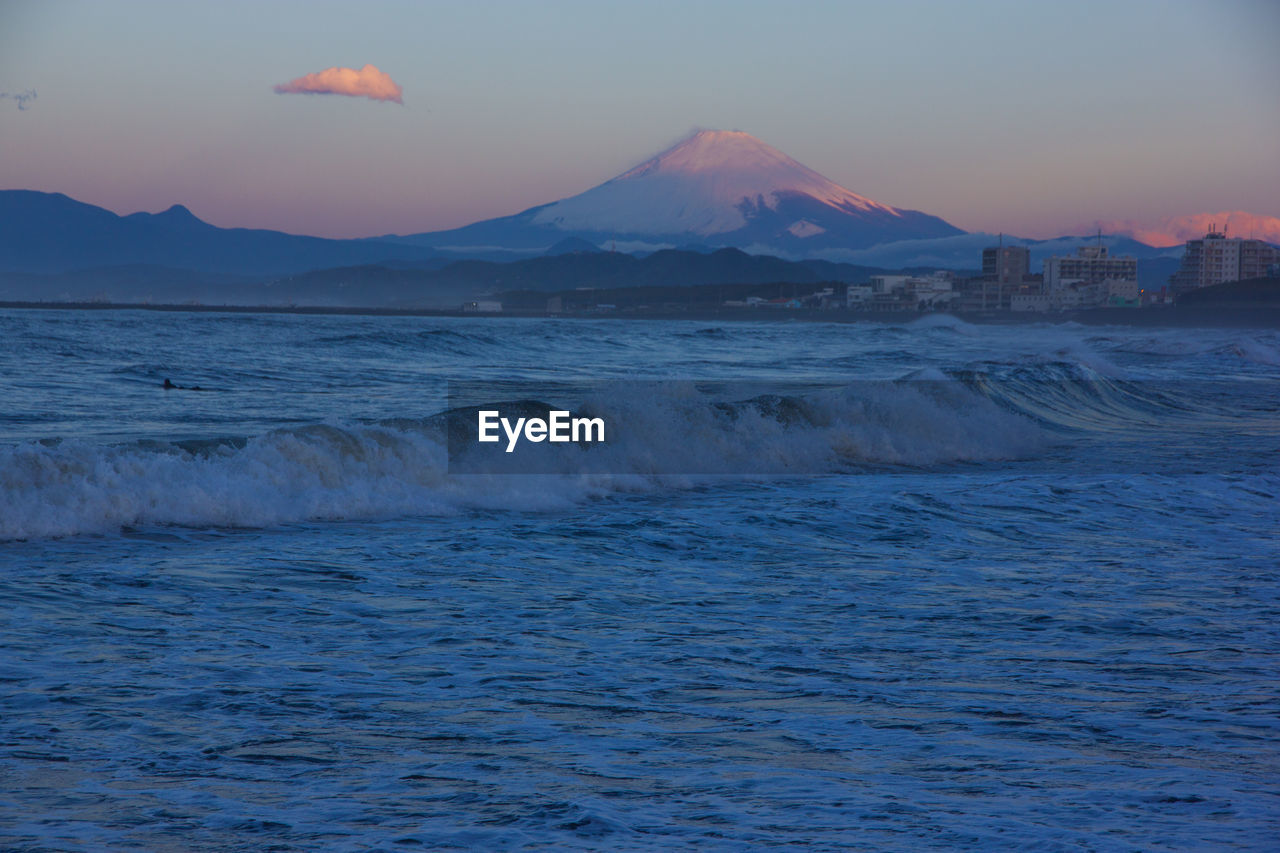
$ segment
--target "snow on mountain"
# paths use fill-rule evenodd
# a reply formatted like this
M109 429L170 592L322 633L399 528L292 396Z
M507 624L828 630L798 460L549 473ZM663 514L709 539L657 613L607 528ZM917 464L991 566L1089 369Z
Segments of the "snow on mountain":
M611 230L636 233L685 233L704 236L735 231L746 226L748 214L763 209L777 211L783 193L806 195L839 210L882 213L901 218L899 210L864 197L842 187L750 135L744 132L707 130L698 133L618 177L581 194L541 208L531 221L567 230ZM790 227L795 236L807 236L805 224L811 234L815 224L799 221Z
M510 216L481 222L455 230L398 238L406 242L458 251L470 246L506 246L527 251L542 251L569 235L601 245L616 242L676 245L695 243L796 255L826 248L860 249L896 240L945 237L964 233L940 218L916 211L901 209L864 197L837 184L749 134L735 131L708 130L699 132L619 176L582 193Z

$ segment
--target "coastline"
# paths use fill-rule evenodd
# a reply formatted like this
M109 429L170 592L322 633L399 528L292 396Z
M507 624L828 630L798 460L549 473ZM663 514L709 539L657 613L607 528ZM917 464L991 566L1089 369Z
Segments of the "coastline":
M401 308L365 306L311 306L154 304L99 302L51 302L0 300L0 309L30 310L134 310L160 312L199 313L333 315L408 317L455 317L481 320L499 318L629 320L691 320L703 322L797 322L853 324L862 323L904 323L930 316L948 316L976 325L1021 325L1073 323L1090 326L1117 326L1174 328L1280 328L1280 306L1268 304L1201 305L1193 307L1123 308L1102 307L1062 313L964 312L871 312L836 309L811 309L727 308L684 310L630 310L587 312L506 311L480 312L455 309Z

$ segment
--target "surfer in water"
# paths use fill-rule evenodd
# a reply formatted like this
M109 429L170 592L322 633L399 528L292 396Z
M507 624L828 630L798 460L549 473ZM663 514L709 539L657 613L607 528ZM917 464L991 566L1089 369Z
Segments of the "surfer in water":
M162 385L163 389L168 390L190 390L199 391L203 390L200 386L196 385L188 387L175 384L168 378L165 378Z

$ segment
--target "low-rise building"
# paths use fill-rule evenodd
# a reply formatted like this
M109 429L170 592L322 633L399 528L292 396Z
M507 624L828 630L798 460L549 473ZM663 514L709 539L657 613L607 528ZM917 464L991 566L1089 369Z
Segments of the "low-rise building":
M949 271L940 271L924 276L916 276L901 274L886 274L872 276L868 286L851 286L847 292L847 304L854 307L869 307L876 310L908 310L934 308L950 304L954 294L954 275Z
M1102 284L1106 289L1106 304L1113 306L1128 307L1142 307L1142 291L1137 281L1117 280L1109 279Z
M1054 256L1044 261L1044 289L1052 293L1071 281L1082 282L1089 285L1099 284L1108 279L1122 281L1137 281L1137 259L1130 256L1111 256L1104 245L1081 246L1075 256Z
M920 278L909 279L908 286L913 297L920 307L933 309L948 306L952 303L954 295L954 274L949 271L938 271L927 276Z
M880 294L898 292L904 290L908 281L911 277L904 274L883 274L870 276L870 286L873 293Z
M1083 281L1074 280L1062 282L1057 289L1049 292L1054 310L1077 310L1099 306L1105 302L1107 291L1105 286L1101 283L1090 283Z
M835 307L836 296L835 295L835 290L833 286L826 286L803 298L802 301L806 307L824 309Z
M848 285L846 292L846 307L851 308L859 308L871 300L873 291L870 285Z
M1048 293L1028 292L1011 293L1010 300L1010 310L1014 312L1048 312L1052 307L1052 298Z

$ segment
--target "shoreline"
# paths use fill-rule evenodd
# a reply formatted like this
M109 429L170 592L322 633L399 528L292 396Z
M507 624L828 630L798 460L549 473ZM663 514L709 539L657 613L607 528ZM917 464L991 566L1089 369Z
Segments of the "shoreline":
M31 310L130 310L172 313L292 314L301 315L424 317L556 319L633 320L686 320L709 322L903 323L931 316L949 316L976 325L1058 324L1072 322L1090 326L1122 326L1175 328L1202 327L1280 329L1280 306L1269 304L1241 304L1216 306L1129 308L1102 307L1062 313L964 312L933 311L919 312L873 312L826 309L723 308L718 309L587 312L506 311L481 312L452 309L402 308L364 306L310 306L154 304L99 302L51 302L0 300L0 309Z

